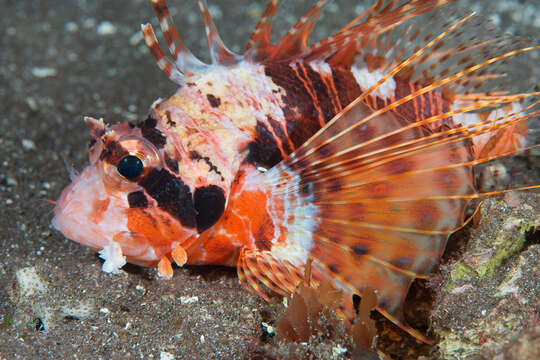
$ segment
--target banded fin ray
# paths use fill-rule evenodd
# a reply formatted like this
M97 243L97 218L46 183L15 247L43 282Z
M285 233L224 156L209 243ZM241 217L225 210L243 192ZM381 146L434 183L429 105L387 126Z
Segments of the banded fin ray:
M502 90L495 94L482 91L483 87L500 89L497 85L499 64L523 52L537 50L539 46L515 47L507 43L486 53L488 42L462 47L459 52L471 52L465 62L457 59L451 73L432 71L433 78L418 83L407 93L381 103L371 103L365 100L389 78L400 74L414 80L415 69L431 58L437 59L446 39L453 36L460 40L465 26L474 26L474 15L470 14L446 25L439 36L430 35L425 46L416 48L410 56L397 64L388 64L381 79L330 121L310 139L258 180L268 185L274 197L283 199L283 207L274 211L284 219L288 238L285 244L275 244L265 256L270 256L290 272L303 270L304 260L313 258L313 271L319 279L330 279L342 289L352 294L361 294L366 287L376 288L379 301L378 310L399 326L419 339L423 336L403 323L401 307L413 278L427 276L442 255L449 234L461 228L468 220L464 215L470 200L502 193L505 189L481 194L475 185L474 166L502 157L514 155L528 148L521 142L498 151L476 151L472 142L488 134L495 143L498 135L515 126L527 129L528 119L538 115L539 93L513 93ZM444 88L456 88L451 98L460 100L436 113L410 120L397 111L399 106L410 104L417 107L426 94L442 93ZM252 273L252 283L261 278L255 264L244 263L239 271ZM451 121L463 114L477 114L473 123L456 124ZM504 108L525 100L533 101L528 107ZM540 184L519 189L538 189ZM482 51L485 57L475 58Z
M285 246L292 252L296 251L293 239L306 236L311 239L305 253L300 253L298 259L313 258L313 274L322 281L330 279L342 289L351 294L360 294L367 286L376 289L380 301L378 310L403 329L419 339L430 341L404 323L401 308L413 278L427 276L439 260L449 235L463 226L467 220L465 214L469 200L482 196L474 186L473 165L487 159L475 159L470 150L468 134L455 135L459 141L427 143L422 149L404 149L398 158L377 163L373 161L342 171L339 167L319 173L310 166L318 157L325 165L331 165L334 160L328 160L335 150L331 146L314 152L304 161L295 162L294 157L288 158L267 172L264 180L272 190L273 196L286 199L282 208L274 210L278 216L285 218L289 244ZM403 127L403 120L389 111L375 118L366 131L366 137L375 137ZM302 273L303 265L300 261L296 262L273 248L263 256L278 264L274 273ZM282 289L281 293L287 293L289 287L281 288L278 281L273 281L259 265L247 262L240 265L243 272L251 272L251 284L258 284L257 279L270 288L269 284ZM408 141L422 141L425 135L420 127L413 127L397 135L386 138L385 143L378 145L388 147ZM341 115L338 122L345 127L371 111L366 105L360 103ZM340 139L339 144L353 144L359 137L358 132L351 131ZM251 257L261 256L256 251Z
M152 0L152 4L170 53L174 61L173 63L165 57L151 24L145 24L141 26L142 31L146 44L160 69L174 82L180 85L183 84L184 76L192 72L202 71L209 66L197 58L186 46L181 39L179 35L165 0Z
M254 30L246 47L245 58L251 61L259 61L268 57L268 51L272 44L271 43L270 38L273 20L279 8L279 4L280 0L270 0L265 10L261 16Z
M277 45L273 46L272 51L266 61L274 60L281 60L295 57L296 56L305 52L307 48L307 42L315 24L322 12L324 6L329 0L318 0L315 4L306 14L299 18L297 22L283 37Z
M223 42L217 30L207 5L206 0L198 0L199 7L203 18L210 51L211 60L213 64L229 65L238 63L242 58L228 49Z

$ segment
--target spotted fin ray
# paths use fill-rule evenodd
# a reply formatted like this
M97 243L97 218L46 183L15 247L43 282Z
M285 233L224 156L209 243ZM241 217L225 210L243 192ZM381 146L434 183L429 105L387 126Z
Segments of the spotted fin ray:
M335 285L351 294L360 294L367 286L376 289L379 301L378 310L407 332L425 341L430 340L404 323L401 308L411 283L416 278L426 277L438 262L444 250L448 236L466 224L465 212L471 200L505 191L479 192L475 183L474 167L501 157L511 156L527 148L521 144L490 151L494 144L475 149L475 141L486 136L495 144L498 136L513 126L525 128L529 118L538 115L539 100L528 106L516 108L508 105L539 97L540 93L470 93L467 82L478 80L476 90L485 85L484 79L476 78L478 74L521 52L538 49L534 46L517 49L502 48L481 61L460 62L452 74L441 72L423 84L419 83L403 96L378 103L366 101L373 92L392 76L399 75L418 59L438 48L436 44L468 21L471 15L459 20L409 57L388 70L384 76L332 119L304 144L259 179L282 204L274 209L275 214L284 219L283 231L287 234L286 240L276 241L268 251L250 251L239 263L240 279L260 293L262 288L280 293L288 293L290 285L299 279L308 258L313 259L313 273L316 280L331 280ZM456 92L453 96L461 99L455 105L411 120L395 109L403 105L419 103L423 95L455 86ZM457 123L444 122L468 115L475 116L474 121ZM273 274L269 277L264 269L267 264L272 264ZM539 188L535 185L523 189Z

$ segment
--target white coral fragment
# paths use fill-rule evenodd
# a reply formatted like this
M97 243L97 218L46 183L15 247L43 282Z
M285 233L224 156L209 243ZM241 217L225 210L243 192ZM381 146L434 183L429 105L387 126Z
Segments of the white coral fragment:
M110 245L106 245L99 253L100 258L104 259L105 261L102 267L102 271L109 273L119 273L119 269L126 264L126 259L123 255L121 247L118 243L113 243Z

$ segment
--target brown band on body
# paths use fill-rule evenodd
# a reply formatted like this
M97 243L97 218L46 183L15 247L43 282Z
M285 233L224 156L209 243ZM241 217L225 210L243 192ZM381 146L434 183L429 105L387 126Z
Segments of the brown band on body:
M270 77L275 84L283 88L286 92L282 99L285 105L283 111L287 125L287 131L295 147L301 146L308 134L312 134L320 128L318 121L313 121L312 114L314 110L309 95L304 86L288 63L269 64L265 69L266 75ZM309 118L305 115L309 113Z
M132 208L144 208L148 207L148 201L143 191L135 191L137 192L132 192L128 194L128 199L129 207Z
M209 100L210 105L215 108L220 106L221 102L221 100L220 98L215 96L212 94L208 94L206 95L208 102Z
M353 101L361 95L362 91L355 79L353 74L349 68L339 67L332 69L333 80L335 85L336 91L338 95L338 99L342 108L344 108Z
M159 208L167 212L180 221L182 225L193 228L197 226L195 218L196 214L193 202L193 197L189 187L179 178L176 177L165 169L161 169L153 168L137 182L145 190L148 195L157 201Z
M256 128L256 139L248 145L249 152L248 161L269 168L281 161L283 157L282 151L289 154L305 142L341 110L342 102L339 84L335 83L334 77L326 74L321 74L306 62L291 63L280 62L266 64L265 73L275 84L283 89L286 93L281 97L285 107L282 108L285 120L285 127L273 118L272 114L268 114L268 121L272 128L268 128L266 124L259 122ZM353 78L349 71L350 79L354 82Z
M257 166L261 166L269 168L280 162L282 158L281 152L273 135L263 122L258 121L255 130L255 140L249 143L247 148L249 152L246 159L248 162Z
M224 191L219 186L213 185L200 187L195 190L194 199L194 205L197 215L196 213L197 231L200 233L214 225L221 217L225 209L226 200Z

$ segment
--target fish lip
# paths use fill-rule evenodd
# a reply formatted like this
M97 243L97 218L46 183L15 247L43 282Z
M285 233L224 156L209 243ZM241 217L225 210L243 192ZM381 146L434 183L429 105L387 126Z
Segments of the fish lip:
M70 184L63 189L59 197L53 210L54 215L51 221L51 225L62 234L65 238L83 245L97 251L102 249L104 245L109 244L112 240L107 237L103 237L99 240L95 239L98 237L91 237L85 236L80 231L89 225L78 218L77 214L72 208L72 200L77 200L72 195L75 190L75 188L81 181L85 181L85 176L87 176L90 167L87 167L84 171L73 178Z
M94 241L90 241L86 238L80 234L71 230L73 228L80 228L83 224L75 219L75 218L64 213L62 209L54 208L55 214L51 221L52 226L61 233L63 237L70 240L83 245L93 250L97 251L102 250L103 246L101 245L96 245Z
M76 175L78 176L74 177L69 185L63 189L60 195L55 204L55 206L53 210L55 214L55 216L52 221L54 222L54 220L60 211L61 212L62 212L62 208L65 208L68 202L67 198L69 193L71 193L74 186L80 175Z
M79 174L76 178L72 179L72 182L66 187L62 191L59 198L57 200L53 209L54 215L51 221L51 223L55 229L59 231L64 235L64 231L60 228L64 227L59 224L59 220L61 217L65 217L64 209L68 207L69 202L68 197L72 191L76 181L78 180Z

